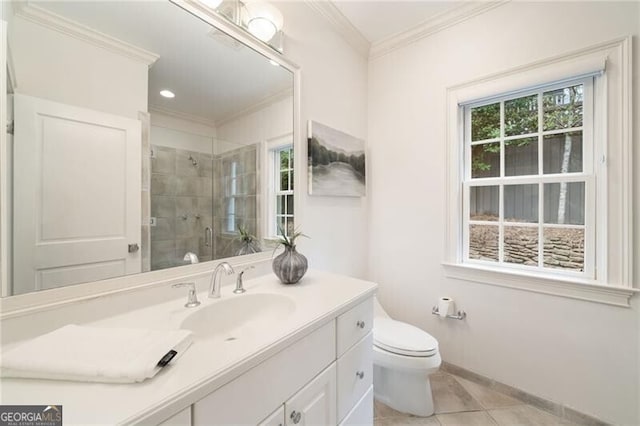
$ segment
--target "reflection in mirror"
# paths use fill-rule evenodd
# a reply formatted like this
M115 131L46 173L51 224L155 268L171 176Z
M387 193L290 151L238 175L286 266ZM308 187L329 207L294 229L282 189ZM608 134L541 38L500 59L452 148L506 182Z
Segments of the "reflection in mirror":
M6 207L10 253L5 253L10 279L2 284L3 297L251 253L264 249L264 238L276 236L278 223L293 227L293 117L293 73L169 2L101 1L2 2L8 25L8 122L14 121L14 131L4 148L10 161L4 173L10 205Z

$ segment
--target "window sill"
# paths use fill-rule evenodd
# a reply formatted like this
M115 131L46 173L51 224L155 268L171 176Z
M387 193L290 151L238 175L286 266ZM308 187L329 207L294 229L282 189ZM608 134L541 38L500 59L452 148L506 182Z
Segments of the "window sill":
M493 268L474 265L467 265L444 262L445 275L451 278L516 289L582 300L623 307L630 307L630 299L640 290L636 288L621 287L598 284L588 280L570 279L564 279L560 277L549 277L531 274L493 269Z

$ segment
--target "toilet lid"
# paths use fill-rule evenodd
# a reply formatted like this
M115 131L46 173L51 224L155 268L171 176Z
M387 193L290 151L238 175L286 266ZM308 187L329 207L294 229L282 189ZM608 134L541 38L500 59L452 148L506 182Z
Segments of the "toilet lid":
M373 330L373 335L374 345L389 352L407 356L426 357L434 355L438 349L438 344L437 340L423 330L409 324L387 318L375 318Z

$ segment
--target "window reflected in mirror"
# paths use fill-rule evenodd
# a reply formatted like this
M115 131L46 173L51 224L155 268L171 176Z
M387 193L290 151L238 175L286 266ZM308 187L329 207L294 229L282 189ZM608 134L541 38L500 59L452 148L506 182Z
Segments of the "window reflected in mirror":
M288 233L293 227L294 168L293 153L293 73L170 2L45 1L5 2L1 5L8 22L8 122L13 122L14 133L8 136L6 152L9 163L2 177L10 190L4 217L11 232L6 241L10 250L2 260L8 265L10 279L2 284L3 297L260 252L265 249L265 238L276 237L279 225ZM145 25L140 25L139 16L145 16Z

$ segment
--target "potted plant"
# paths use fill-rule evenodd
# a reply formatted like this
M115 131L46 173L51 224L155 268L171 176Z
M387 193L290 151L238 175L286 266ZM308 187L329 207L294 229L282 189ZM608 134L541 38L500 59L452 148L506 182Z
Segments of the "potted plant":
M272 266L274 272L283 284L296 284L304 275L308 268L308 263L305 256L297 252L295 243L297 238L301 236L308 237L299 231L294 231L289 237L279 226L279 237L275 250L280 246L284 246L284 251L279 255L273 259Z
M239 226L238 229L240 235L235 239L241 242L241 247L237 250L236 255L243 255L257 253L262 251L259 240L253 235L249 233L248 229L244 226Z

